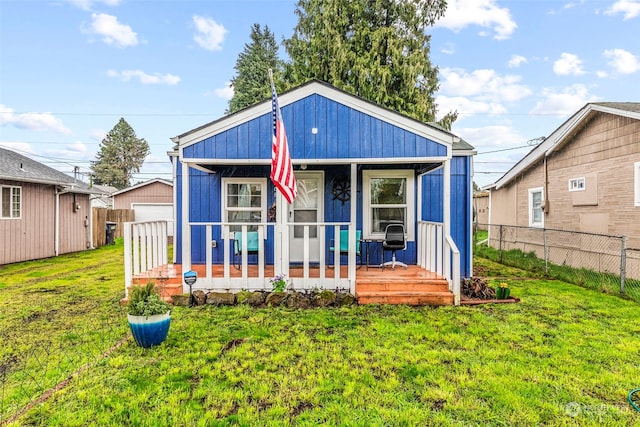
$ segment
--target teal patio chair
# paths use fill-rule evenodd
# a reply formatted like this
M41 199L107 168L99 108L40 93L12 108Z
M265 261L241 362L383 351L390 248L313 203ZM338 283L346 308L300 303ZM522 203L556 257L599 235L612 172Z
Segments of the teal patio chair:
M340 255L348 256L349 246L349 230L340 230L340 247L339 249ZM363 259L362 258L362 247L361 230L356 230L356 257L359 258L358 269L362 266ZM329 250L331 254L335 253L335 247L334 239L331 239L330 244ZM330 268L333 268L333 265L329 265Z
M242 245L242 232L234 232L234 266L238 269L240 269L242 261L242 254L243 250ZM257 255L259 251L259 239L257 231L248 231L247 234L247 255Z

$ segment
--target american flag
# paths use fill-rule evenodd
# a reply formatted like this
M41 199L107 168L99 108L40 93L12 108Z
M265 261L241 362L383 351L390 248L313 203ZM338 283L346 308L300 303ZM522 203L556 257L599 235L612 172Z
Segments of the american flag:
M286 134L282 117L277 98L275 87L271 80L272 94L273 128L272 151L271 180L283 195L288 202L292 203L297 194L296 180L294 175Z

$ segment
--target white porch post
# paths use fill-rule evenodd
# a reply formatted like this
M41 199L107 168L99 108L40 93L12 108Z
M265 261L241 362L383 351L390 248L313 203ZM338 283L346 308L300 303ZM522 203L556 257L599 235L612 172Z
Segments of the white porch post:
M356 230L357 208L357 163L351 163L351 176L350 180L351 192L351 197L350 222L348 236L349 241L348 264L348 277L350 285L350 293L355 296L356 278ZM361 249L361 257L362 255L362 247Z
M443 231L445 236L450 235L451 223L451 158L449 154L448 159L444 161L443 180L443 223L444 229Z
M181 250L182 254L182 268L183 272L190 271L191 269L191 229L189 223L189 165L182 160L182 200L181 205L182 219L181 223L182 227L182 246ZM183 282L183 292L186 293L189 291L187 284Z

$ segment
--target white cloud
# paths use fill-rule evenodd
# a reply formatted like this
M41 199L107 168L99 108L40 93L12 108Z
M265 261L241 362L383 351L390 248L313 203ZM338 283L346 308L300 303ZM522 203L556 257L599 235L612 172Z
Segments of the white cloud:
M574 113L581 108L588 102L593 102L599 100L596 96L589 94L588 88L584 85L580 84L575 84L565 88L558 92L550 88L545 88L542 92L543 99L537 102L535 107L529 113L537 115L569 115Z
M507 113L507 109L499 103L476 101L463 97L457 97L437 96L436 101L438 108L437 120L440 120L446 113L456 111L458 112L458 121L475 114L484 114L497 115Z
M582 67L582 61L577 55L569 53L563 52L560 58L554 62L553 69L554 73L558 75L572 75L577 76L585 73Z
M89 137L93 140L101 142L106 136L108 132L102 129L91 129L89 132Z
M508 8L502 8L498 6L494 0L449 0L445 16L436 22L435 26L440 27L447 28L457 32L468 26L475 25L491 29L495 32L494 38L498 40L508 39L513 33L517 27L516 21L514 21ZM480 35L487 35L488 33L484 31Z
M29 143L13 141L0 141L0 147L9 149L17 152L21 154L35 154L35 150L33 148Z
M487 69L481 69L468 73L462 69L450 68L444 68L440 70L441 76L441 91L443 95L470 97L474 97L481 101L504 102L513 102L529 96L532 92L527 86L520 84L521 76L513 75L499 76L495 70Z
M103 4L107 6L116 6L120 4L121 0L66 0L71 4L83 10L88 11L92 9L93 4Z
M70 160L78 160L93 159L94 153L88 151L87 145L80 141L76 141L68 145L61 149L50 149L45 151L49 156L62 158Z
M456 128L454 123L454 132L467 141L473 141L472 145L480 152L523 145L524 138L511 126L497 125L488 126L476 128ZM487 158L482 159L487 161Z
M123 71L107 70L107 76L117 78L123 81L129 81L133 79L138 79L143 84L161 84L174 85L180 83L181 77L170 74L161 75L160 73L148 74L141 70L121 70Z
M54 132L60 134L67 135L71 133L69 129L65 127L62 121L51 114L47 112L43 113L38 113L30 112L17 114L16 115L12 109L0 104L0 126L7 124L20 129L28 130Z
M103 42L109 45L114 45L118 47L123 47L134 46L138 44L137 34L132 30L130 26L119 23L116 16L100 13L93 13L89 33L96 34L102 37Z
M600 78L607 78L609 75L609 73L603 70L598 70L596 73L597 77Z
M611 59L608 63L615 71L621 74L631 74L640 71L640 59L631 53L622 49L612 49L610 50L605 50L603 54L606 58Z
M229 100L233 97L234 93L234 89L230 81L226 82L224 87L215 89L214 92L215 96L228 100Z
M509 61L508 62L508 67L511 68L517 68L521 65L528 62L527 58L521 55L512 55Z
M223 26L217 23L212 19L196 15L193 15L193 21L197 31L194 35L194 39L200 47L206 50L215 51L221 50L227 31Z
M627 20L635 18L640 16L640 1L632 0L619 0L614 3L610 8L605 11L605 14L610 15L615 15L621 13L624 15L623 20Z
M455 53L455 45L452 43L445 43L445 45L441 48L441 52L447 55L451 55Z

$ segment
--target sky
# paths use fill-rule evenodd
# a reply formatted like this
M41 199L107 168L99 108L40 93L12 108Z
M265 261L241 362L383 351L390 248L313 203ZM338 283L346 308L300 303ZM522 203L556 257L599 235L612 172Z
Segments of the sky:
M278 42L290 37L297 22L294 0L51 0L0 0L0 147L9 148L71 175L76 167L85 182L104 136L123 118L150 144L150 153L133 183L159 178L171 179L171 168L167 154L173 147L171 138L222 117L234 90L229 85L238 56L248 42L252 24L268 25ZM588 102L640 102L640 0L449 0L446 15L431 28L431 62L439 68L440 87L435 96L440 117L454 109L460 115L451 130L476 148L474 180L481 188L497 180L540 141ZM285 50L281 48L281 58L287 59Z

